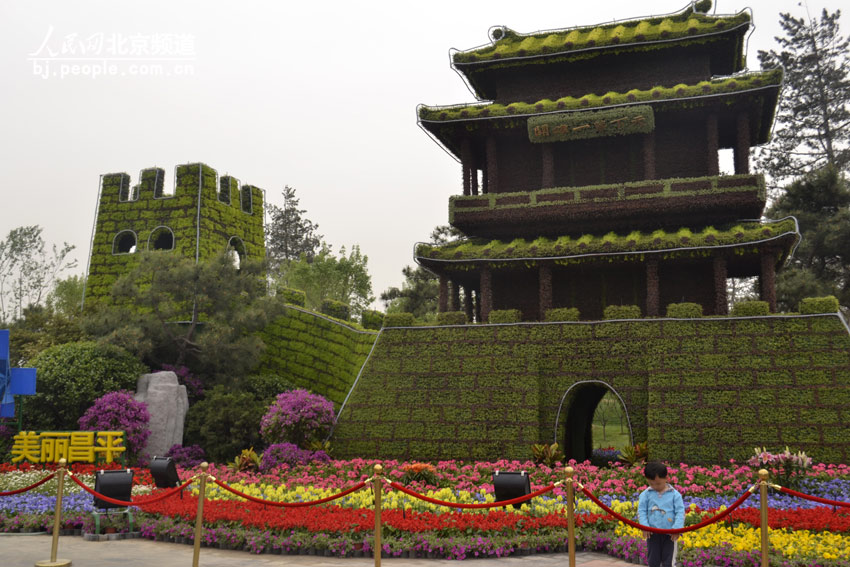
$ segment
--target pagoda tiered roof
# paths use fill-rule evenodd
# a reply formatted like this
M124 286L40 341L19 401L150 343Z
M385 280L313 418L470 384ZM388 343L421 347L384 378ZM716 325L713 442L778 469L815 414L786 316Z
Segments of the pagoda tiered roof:
M647 52L661 48L678 48L688 45L723 44L723 73L733 73L744 68L744 38L752 24L752 16L748 10L728 15L711 15L696 11L690 5L678 13L614 22L606 24L575 27L524 34L503 26L490 28L491 44L452 53L452 65L468 79L470 85L480 98L494 99L495 87L487 75L489 71L529 65L583 61L605 54L619 54L631 52Z
M555 238L541 237L532 240L520 238L505 240L475 238L460 240L443 245L417 244L414 255L417 262L425 266L443 270L469 270L472 264L489 263L505 266L516 263L527 267L538 261L549 260L566 265L604 259L611 261L643 261L646 254L661 254L666 259L680 257L699 257L723 248L735 248L735 255L744 255L748 249L755 254L763 245L772 245L782 252L777 258L777 265L782 265L801 237L796 219L791 217L776 221L743 221L718 227L682 228L675 230L633 231L626 234L611 232L604 235L585 234L577 237L563 236Z

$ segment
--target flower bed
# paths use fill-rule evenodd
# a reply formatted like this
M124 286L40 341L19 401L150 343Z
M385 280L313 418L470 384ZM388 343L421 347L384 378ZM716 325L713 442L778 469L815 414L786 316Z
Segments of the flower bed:
M384 552L390 556L466 558L564 550L566 545L565 496L561 486L517 510L512 508L462 511L420 501L388 487L383 497ZM204 514L204 545L272 553L305 553L344 556L372 553L373 497L369 489L360 490L324 506L284 509L247 502L210 483ZM772 492L769 497L772 564L792 566L839 566L850 562L850 512ZM358 459L291 467L285 465L268 473L234 472L212 465L209 472L221 481L246 494L277 502L303 502L327 497L370 477L375 461ZM436 463L428 475L410 475L414 463L382 462L388 478L436 499L467 503L495 501L491 479L494 471L528 470L533 491L563 479L563 471L526 462L465 463L454 461ZM754 495L722 522L682 536L680 540L680 564L687 567L718 564L734 566L759 565L759 494ZM697 467L684 464L670 468L669 481L684 495L688 525L696 523L732 502L754 482L752 468L733 464L726 467ZM577 501L577 546L633 560L645 559L646 547L638 531L621 524L581 497ZM575 465L578 480L618 513L634 518L638 495L645 485L641 467L599 468L586 463ZM183 499L171 498L145 507L136 515L143 537L191 543L198 493L197 482ZM55 482L49 482L30 493L0 498L0 531L38 531L49 526L55 501ZM843 465L815 465L798 486L802 492L836 500L850 501L850 467ZM64 527L85 527L92 499L72 484L63 502ZM32 484L47 474L41 467L0 465L0 490L11 490ZM150 492L150 478L145 470L135 475L145 485L134 488L134 495ZM83 481L93 482L90 468L75 466ZM194 468L179 471L184 480L200 471Z

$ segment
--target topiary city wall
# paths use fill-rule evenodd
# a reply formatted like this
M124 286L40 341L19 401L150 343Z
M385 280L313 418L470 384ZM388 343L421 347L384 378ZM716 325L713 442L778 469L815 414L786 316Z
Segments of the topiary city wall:
M142 170L138 184L132 187L130 177L127 173L103 174L86 285L86 303L108 297L112 285L118 277L129 272L136 264L138 256L134 253L120 252L117 246L122 234L131 234L137 250L155 249L156 236L170 230L172 237L172 250L181 255L193 258L208 259L226 249L230 242L240 255L262 259L265 254L263 224L264 195L261 189L248 185L240 186L235 178L227 176L218 177L216 170L202 163L177 165L174 195L165 194L165 171L159 167Z
M824 462L847 462L850 456L850 337L841 317L830 315L616 321L384 329L340 417L331 440L339 457L367 456L384 458L457 459L529 459L531 443L556 440L563 443L572 411L592 418L594 408L582 407L582 390L600 385L573 384L598 380L617 392L624 402L635 441L649 441L650 457L675 462L718 462L749 457L756 445L779 449L789 444Z
M260 365L259 373L274 373L285 377L293 384L324 396L333 401L338 411L374 344L378 332L361 330L348 324L293 306L287 306L285 313L266 326L261 334L266 346Z

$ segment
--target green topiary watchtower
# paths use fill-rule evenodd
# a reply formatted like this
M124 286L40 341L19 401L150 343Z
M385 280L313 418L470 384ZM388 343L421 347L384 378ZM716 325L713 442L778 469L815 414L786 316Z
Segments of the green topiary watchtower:
M142 170L137 185L131 186L130 176L125 173L102 174L99 201L86 281L85 302L95 302L108 297L113 282L135 266L138 250L168 250L198 260L210 258L224 250L233 249L240 258L263 258L265 254L264 239L264 191L258 187L240 184L236 178L227 175L219 177L215 169L201 162L176 166L175 171L175 189L173 194L165 194L165 170L155 167Z

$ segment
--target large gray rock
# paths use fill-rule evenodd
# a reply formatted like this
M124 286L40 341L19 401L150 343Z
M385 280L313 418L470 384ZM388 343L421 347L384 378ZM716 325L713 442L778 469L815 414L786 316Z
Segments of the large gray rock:
M188 410L189 405L187 392L185 386L180 385L176 374L170 370L143 375L138 379L135 399L146 403L150 414L150 428L151 434L142 453L149 456L164 455L175 444L182 444L185 416Z

